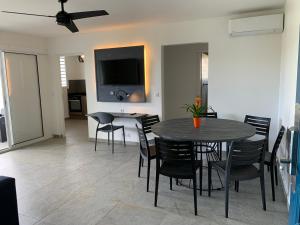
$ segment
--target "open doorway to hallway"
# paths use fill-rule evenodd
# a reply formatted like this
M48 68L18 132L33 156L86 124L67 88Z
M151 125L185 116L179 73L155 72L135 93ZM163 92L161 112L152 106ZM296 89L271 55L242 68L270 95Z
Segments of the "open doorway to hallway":
M195 97L200 96L204 105L208 105L208 43L192 43L190 44L179 44L162 46L163 57L162 67L163 65L163 117L165 120L170 119L188 117L189 115L183 107L186 104L193 103Z
M76 55L72 56L60 56L60 70L62 91L63 97L65 125L66 135L67 142L75 142L89 139L88 138L88 133L87 116L86 118L87 110L86 88L85 77L85 70L84 55Z

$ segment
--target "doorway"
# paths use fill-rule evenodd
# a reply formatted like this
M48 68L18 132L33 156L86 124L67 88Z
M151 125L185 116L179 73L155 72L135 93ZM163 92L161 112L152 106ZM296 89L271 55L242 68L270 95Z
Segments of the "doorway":
M168 45L162 47L163 56L163 60L162 64L163 68L163 119L171 119L189 116L183 108L185 104L193 103L195 97L200 96L204 102L202 103L207 103L208 79L208 43L195 43L191 44Z
M75 55L71 56L60 56L59 60L60 66L60 71L62 94L64 110L65 128L67 141L75 142L85 140L88 138L87 129L88 131L87 116L86 118L87 110L86 88L85 71L85 66L84 55Z
M0 130L1 142L0 146L6 149L29 143L37 139L44 137L43 118L42 114L41 99L39 75L38 62L37 55L11 52L1 52L1 84L0 109L1 113L0 120Z

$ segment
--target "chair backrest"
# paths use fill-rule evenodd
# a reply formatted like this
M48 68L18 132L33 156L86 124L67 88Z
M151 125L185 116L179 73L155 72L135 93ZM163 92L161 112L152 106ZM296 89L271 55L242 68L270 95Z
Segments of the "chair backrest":
M245 118L244 122L253 126L256 128L256 134L262 135L267 137L268 139L269 137L269 132L271 120L271 118L260 117L248 115L246 115Z
M194 161L194 155L193 142L189 142L177 141L167 140L160 138L155 138L157 160L168 161L189 160Z
M218 116L217 117L217 112L209 112L201 114L200 113L200 117L211 118L217 118Z
M261 167L262 165L263 167L264 159L265 150L264 152L265 139L260 139L262 140L254 141L248 141L246 140L233 142L230 149L227 162L227 166L240 166L251 165L255 163L259 163Z
M159 115L154 115L150 116L146 116L141 118L141 120L142 128L145 134L153 132L152 131L151 126L155 124L160 122L160 120L158 116Z
M274 144L271 157L271 160L275 160L276 159L276 155L278 150L283 137L285 131L285 127L283 126L282 125L279 131L278 135Z
M114 116L112 114L103 112L96 112L98 113L94 113L91 117L95 119L97 122L101 124L105 124L112 123L113 119L114 121Z
M140 153L144 155L145 157L149 156L150 152L149 154L149 147L147 139L145 134L142 128L139 128L137 124L136 123L136 127L138 135L140 148Z

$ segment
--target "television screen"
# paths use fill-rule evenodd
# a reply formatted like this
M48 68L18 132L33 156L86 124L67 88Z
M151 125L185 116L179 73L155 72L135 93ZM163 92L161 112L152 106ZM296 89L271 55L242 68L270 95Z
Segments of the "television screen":
M143 85L143 80L142 76L143 76L140 72L140 64L139 66L140 61L138 59L130 58L131 59L127 59L105 60L101 60L100 63L101 67L100 84L103 85Z

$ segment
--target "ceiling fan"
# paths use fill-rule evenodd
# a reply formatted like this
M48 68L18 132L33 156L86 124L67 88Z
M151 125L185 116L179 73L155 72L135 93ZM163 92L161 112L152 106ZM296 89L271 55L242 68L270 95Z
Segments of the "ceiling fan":
M105 10L89 11L71 13L67 13L64 9L64 4L69 0L59 0L57 1L61 3L61 11L59 11L56 15L56 16L45 15L37 14L33 14L20 12L8 11L1 11L4 13L17 14L21 15L36 16L45 17L56 18L56 21L58 25L60 25L64 26L69 29L72 33L78 32L79 31L77 27L73 21L74 20L86 18L101 16L109 15Z

